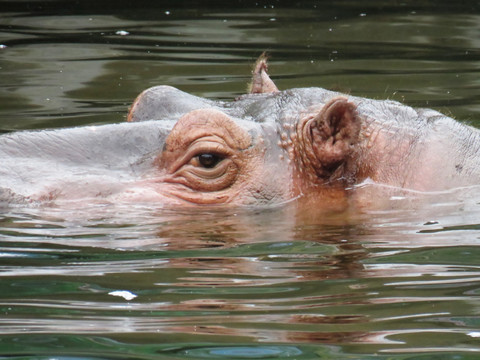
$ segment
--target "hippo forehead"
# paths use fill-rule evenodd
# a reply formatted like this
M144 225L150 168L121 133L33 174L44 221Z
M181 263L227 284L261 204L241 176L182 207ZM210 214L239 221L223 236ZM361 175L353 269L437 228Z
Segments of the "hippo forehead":
M367 99L348 95L320 88L300 88L271 93L243 95L234 101L228 102L210 100L190 94L170 86L157 86L145 90L138 98L131 111L132 115L131 121L158 120L177 120L185 114L197 109L215 109L226 114L248 131L259 127L253 124L272 124L295 123L306 113L317 110L332 99L336 97L345 97L356 105L359 116L384 123L399 123L416 125L420 122L435 120L446 116L433 110L411 108L395 101Z
M228 102L211 100L192 95L170 86L156 86L146 90L138 97L131 110L132 116L131 121L160 120L176 120L187 113L194 110L214 108L226 114L236 121L246 124L242 121L261 123L279 122L286 118L294 118L313 105L320 105L341 94L319 88L303 89L294 89L276 93L260 94L250 94L242 96L234 101Z

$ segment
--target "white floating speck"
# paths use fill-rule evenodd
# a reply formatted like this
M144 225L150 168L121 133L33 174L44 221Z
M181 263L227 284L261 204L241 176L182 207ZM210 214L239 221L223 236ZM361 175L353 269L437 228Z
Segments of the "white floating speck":
M470 332L466 334L469 336L475 338L480 338L480 332L474 331L475 332Z
M126 300L129 301L137 297L137 295L125 290L119 290L115 291L112 291L108 293L109 295L122 297Z
M0 49L4 49L7 48L7 45L1 44L0 45Z
M128 31L120 30L118 32L117 30L115 34L118 35L122 36L126 36L130 34Z

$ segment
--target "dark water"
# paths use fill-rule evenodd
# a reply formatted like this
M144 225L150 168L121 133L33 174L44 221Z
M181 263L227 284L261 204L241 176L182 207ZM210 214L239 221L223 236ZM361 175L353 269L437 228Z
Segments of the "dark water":
M298 212L294 203L276 207L221 210L173 210L142 205L110 206L3 208L0 213L0 358L35 359L478 359L480 355L480 199L478 187L441 194L423 194L387 197L384 209L315 214ZM0 1L0 131L35 129L123 122L129 105L140 91L155 84L168 84L202 97L229 100L245 92L253 60L266 49L271 53L271 74L280 88L320 86L378 99L396 99L415 106L431 107L480 127L480 3L476 1L439 2L427 1L301 1L289 6L277 1L202 2L52 1Z

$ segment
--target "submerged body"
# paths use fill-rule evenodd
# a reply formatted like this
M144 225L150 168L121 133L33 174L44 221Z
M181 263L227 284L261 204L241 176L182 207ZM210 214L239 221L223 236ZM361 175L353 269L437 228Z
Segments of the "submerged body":
M260 59L255 68L251 93L231 102L212 101L191 95L169 86L158 86L144 91L135 101L127 118L131 123L49 131L12 133L0 137L0 155L3 164L0 170L0 196L31 201L54 200L64 198L92 198L113 201L152 201L169 204L273 204L304 197L320 206L346 201L354 187L368 179L374 182L398 188L422 191L436 191L480 183L480 132L430 109L413 109L397 102L364 99L317 88L293 89L280 92L267 75L265 59Z

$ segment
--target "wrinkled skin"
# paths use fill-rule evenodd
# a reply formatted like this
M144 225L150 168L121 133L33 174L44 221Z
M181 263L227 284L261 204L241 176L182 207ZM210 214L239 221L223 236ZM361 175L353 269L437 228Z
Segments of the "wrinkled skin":
M256 64L250 93L233 102L214 102L198 98L170 87L162 86L148 89L138 97L129 114L129 121L141 121L149 119L180 118L167 140L166 150L158 158L156 164L170 188L169 192L183 199L197 203L242 202L251 203L281 201L304 195L336 201L345 194L345 190L368 179L390 186L421 191L435 191L480 183L480 162L477 155L480 144L479 132L430 109L414 109L392 101L378 101L344 95L319 88L295 89L280 92L267 74L267 63L262 57ZM212 154L223 160L212 170L204 168L195 157L202 154ZM170 165L172 160L180 157L176 152L188 154L183 167ZM220 177L221 166L231 170ZM197 180L184 175L191 171L192 178L199 171Z
M197 97L168 86L158 86L146 90L137 97L128 114L128 124L37 132L23 132L0 136L0 156L5 160L0 173L0 186L4 196L10 199L51 200L69 196L97 198L107 198L111 201L153 201L168 204L273 204L303 197L321 207L347 203L355 186L367 180L393 187L421 191L435 191L478 184L480 176L480 161L477 155L480 144L480 132L430 109L413 109L396 102L365 99L317 88L295 89L280 91L267 74L266 58L260 58L255 66L250 93L230 102L213 101Z

